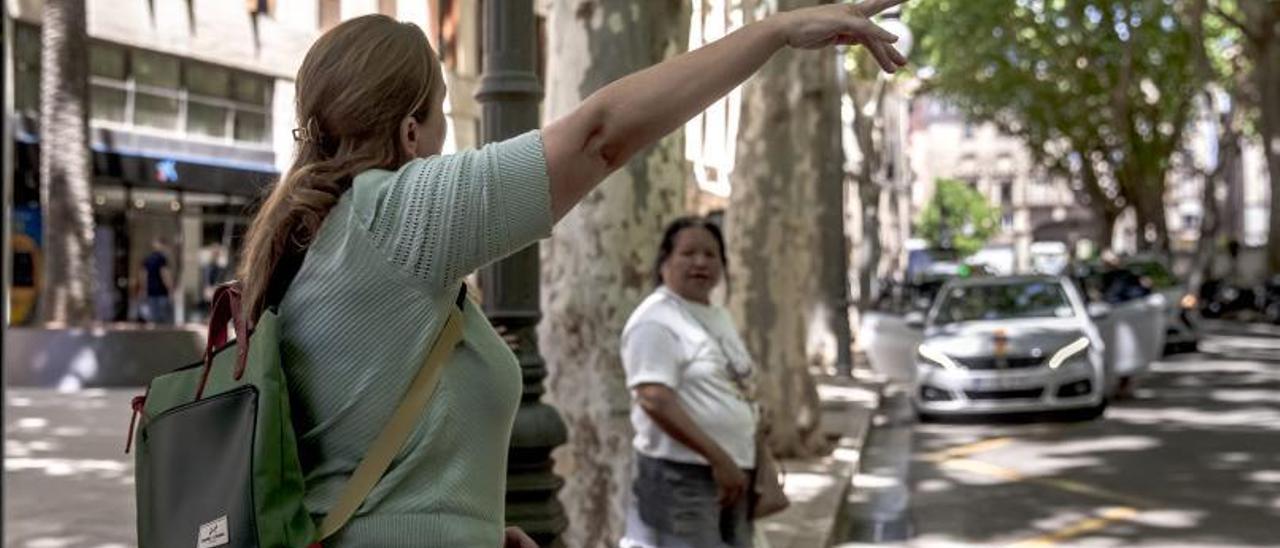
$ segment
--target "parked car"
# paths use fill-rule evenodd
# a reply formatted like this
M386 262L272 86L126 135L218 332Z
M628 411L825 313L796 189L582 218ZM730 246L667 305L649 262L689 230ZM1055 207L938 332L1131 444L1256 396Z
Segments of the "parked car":
M1213 279L1203 283L1200 290L1199 312L1202 317L1213 319L1240 318L1247 318L1259 312L1259 306L1260 296L1255 288L1222 279Z
M936 261L918 269L908 283L887 288L882 294L874 309L863 312L858 327L857 342L873 370L891 380L910 383L915 377L914 355L923 335L919 326L908 325L907 317L923 317L933 305L936 297L943 286L952 279L991 275L984 268L946 261Z
M1164 354L1168 317L1168 304L1164 295L1154 290L1152 280L1144 278L1134 269L1121 265L1091 265L1077 270L1076 282L1081 289L1087 304L1099 303L1107 305L1112 311L1097 325L1107 345L1106 359L1108 368L1115 378L1116 388L1113 395L1128 396L1136 385L1136 381L1148 370L1150 365Z
M1018 276L950 280L942 289L927 317L909 316L908 324L923 325L923 340L914 354L917 375L912 390L913 403L922 421L945 415L957 415L1068 410L1088 419L1103 415L1115 380L1109 369L1104 339L1097 323L1110 315L1110 306L1100 303L1088 306L1077 287L1063 276Z
M1261 310L1265 318L1270 322L1274 324L1280 324L1280 275L1270 278L1262 284L1257 296L1259 304L1258 308Z
M1189 291L1185 283L1176 277L1164 262L1150 258L1136 258L1124 262L1123 267L1132 271L1148 284L1151 290L1163 296L1165 302L1166 324L1163 353L1167 355L1182 352L1195 352L1199 342L1198 329L1196 325L1198 312L1198 297Z

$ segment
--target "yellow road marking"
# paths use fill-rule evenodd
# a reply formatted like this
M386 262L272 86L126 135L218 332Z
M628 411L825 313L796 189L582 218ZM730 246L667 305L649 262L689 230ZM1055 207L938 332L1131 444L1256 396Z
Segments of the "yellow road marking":
M1102 510L1097 517L1087 518L1041 536L1011 544L1010 548L1036 548L1052 546L1059 542L1103 529L1118 521L1129 521L1139 514L1138 510L1128 507L1113 507Z
M1007 445L1013 441L1013 438L1007 437L993 438L951 448L924 456L925 460L936 462L940 462L956 458L964 457L979 453L993 450Z
M1030 477L1012 469L972 459L955 458L938 463L943 467L1011 481L1035 483L1060 490L1134 506L1159 506L1157 502L1120 493L1068 479Z
M926 455L922 458L927 461L936 463L943 468L968 472L1013 482L1028 482L1068 492L1124 504L1127 505L1102 509L1097 516L1084 519L1041 536L1011 544L1017 548L1046 547L1076 537L1103 529L1118 521L1130 521L1141 512L1135 507L1161 507L1158 502L1117 492L1067 479L1028 476L1016 470L967 457L1003 447L1015 441L1013 437L998 437L958 446Z

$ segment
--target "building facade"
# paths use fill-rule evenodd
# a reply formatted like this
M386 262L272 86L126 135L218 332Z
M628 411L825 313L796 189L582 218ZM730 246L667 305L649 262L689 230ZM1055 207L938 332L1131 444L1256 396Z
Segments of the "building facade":
M944 178L966 181L984 195L1000 212L1001 224L999 232L977 259L1000 271L1028 272L1034 269L1033 243L1040 241L1058 241L1073 247L1079 241L1096 239L1091 211L1079 204L1076 196L1064 181L1049 176L1036 166L1022 142L999 131L993 124L971 124L955 109L944 102L927 96L919 96L912 100L908 153L915 178L912 186L911 215L915 219L931 199L937 179Z
M164 247L175 281L172 295L178 322L199 321L210 283L231 276L251 211L264 189L287 169L293 156L294 76L308 48L321 33L343 20L377 12L422 26L444 59L450 91L448 149L476 145L480 113L472 97L480 64L478 3L459 0L87 0L89 47L89 117L92 154L97 282L95 305L99 321L122 321L134 318L141 263L157 241ZM13 247L38 251L42 238L39 196L40 20L41 0L0 0L7 2L13 30L8 41L14 87L9 117L13 126ZM39 261L15 261L14 284L39 283L39 275L21 272L23 264ZM15 302L12 323L19 324L33 319Z

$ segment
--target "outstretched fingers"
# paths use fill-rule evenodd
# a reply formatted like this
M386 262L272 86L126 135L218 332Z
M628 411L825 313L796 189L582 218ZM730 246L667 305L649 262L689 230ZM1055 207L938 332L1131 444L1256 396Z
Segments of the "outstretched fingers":
M893 61L890 55L886 50L893 47L885 45L883 42L873 41L869 41L864 45L884 71L891 73L896 72L898 67Z
M878 14L888 9L899 5L908 0L867 0L852 6L858 13L864 17L870 17Z
M857 18L851 25L850 34L859 37L859 41L871 54L886 72L894 72L900 67L906 64L906 60L892 44L898 40L897 36L863 18Z

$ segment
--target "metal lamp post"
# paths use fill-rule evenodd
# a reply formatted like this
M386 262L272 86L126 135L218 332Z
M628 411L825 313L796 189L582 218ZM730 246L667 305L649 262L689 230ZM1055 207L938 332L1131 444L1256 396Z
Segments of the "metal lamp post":
M565 482L553 473L552 450L567 441L567 429L558 411L539 400L545 391L541 383L548 373L537 348L536 326L540 318L540 264L538 246L533 245L483 270L480 274L485 313L494 325L517 338L517 352L524 384L522 400L516 417L509 450L506 501L506 517L509 524L519 526L544 547L563 547L560 536L568 524L564 508L556 496ZM543 93L536 74L535 23L532 0L483 2L482 36L484 48L483 69L476 97L482 108L481 140L486 143L504 140L539 127L538 105Z

